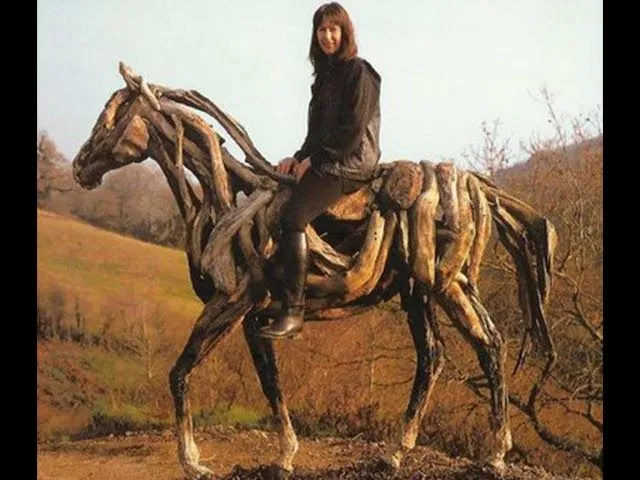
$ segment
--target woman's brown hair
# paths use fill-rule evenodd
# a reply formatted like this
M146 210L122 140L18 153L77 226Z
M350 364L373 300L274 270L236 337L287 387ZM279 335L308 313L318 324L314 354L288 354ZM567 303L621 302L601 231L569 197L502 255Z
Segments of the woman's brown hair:
M341 60L345 61L350 59L357 55L358 50L355 38L355 31L351 20L346 10L338 2L330 2L319 7L316 11L313 18L313 25L309 55L309 59L314 68L314 75L316 75L326 66L328 57L322 50L317 39L316 31L325 19L341 27L341 42L339 50L336 53L336 57Z

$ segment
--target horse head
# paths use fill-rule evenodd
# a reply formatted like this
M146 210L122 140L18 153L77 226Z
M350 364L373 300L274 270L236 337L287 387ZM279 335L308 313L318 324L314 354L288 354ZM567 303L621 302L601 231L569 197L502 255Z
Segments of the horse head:
M93 128L90 136L84 143L72 163L74 180L85 189L92 189L100 185L103 176L108 172L133 163L140 163L148 157L149 135L147 124L140 113L150 105L158 110L157 99L153 98L141 77L133 75L129 68L121 63L119 68L128 86L113 93L106 103Z
M85 189L92 189L100 185L103 177L107 172L117 169L132 163L138 163L146 159L148 155L149 132L146 124L135 111L140 107L140 95L131 92L127 87L115 92L106 103L93 128L90 136L84 143L72 163L74 180Z

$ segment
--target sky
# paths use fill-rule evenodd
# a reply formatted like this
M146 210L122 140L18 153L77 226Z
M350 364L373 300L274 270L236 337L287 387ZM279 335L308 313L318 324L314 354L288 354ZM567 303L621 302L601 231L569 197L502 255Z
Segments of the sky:
M440 161L448 158L458 162L465 151L482 143L482 122L500 121L499 135L513 146L534 136L551 136L546 107L540 102L540 90L544 85L554 97L554 110L563 117L572 118L603 109L603 5L601 0L375 0L347 0L340 2L349 12L355 27L360 56L368 60L381 75L381 138L382 162L399 159ZM313 13L324 1L300 0L163 0L127 1L37 0L37 128L47 132L64 155L72 159L88 136L108 97L125 84L117 69L121 60L150 83L199 91L240 122L264 156L273 164L297 151L306 133L306 114L313 77L308 57ZM245 158L230 140L226 145L240 159Z

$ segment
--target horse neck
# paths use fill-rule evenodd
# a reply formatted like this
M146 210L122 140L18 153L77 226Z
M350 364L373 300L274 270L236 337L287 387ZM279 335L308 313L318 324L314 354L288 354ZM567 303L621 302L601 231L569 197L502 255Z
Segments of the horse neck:
M173 145L165 138L160 147L156 144L150 146L149 157L159 165L172 192L177 206L188 230L192 227L198 216L202 217L201 221L212 226L226 212L215 193L214 180L212 173L212 167L188 154L183 147L181 154L183 161L181 166L175 159L170 157L165 145ZM234 207L237 194L242 190L238 186L243 184L232 171L227 173L232 205ZM196 179L201 191L197 192L187 179L191 177Z

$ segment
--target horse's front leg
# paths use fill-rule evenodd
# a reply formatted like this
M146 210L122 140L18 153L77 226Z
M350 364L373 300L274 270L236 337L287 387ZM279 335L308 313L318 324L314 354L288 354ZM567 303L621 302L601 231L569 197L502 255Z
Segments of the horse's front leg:
M190 402L188 396L189 376L195 366L201 362L217 343L239 325L246 314L252 306L252 302L247 295L241 297L233 303L229 303L228 295L216 294L205 306L195 324L192 332L180 356L177 360L169 375L170 386L174 401L177 427L176 433L178 442L178 458L187 476L191 480L211 477L212 471L199 464L199 452L194 440Z
M282 395L279 383L279 377L274 350L271 341L258 336L259 328L267 323L257 317L247 318L243 324L245 336L263 391L268 400L277 423L280 443L280 456L276 463L279 476L286 477L293 469L292 461L299 447L287 408Z

